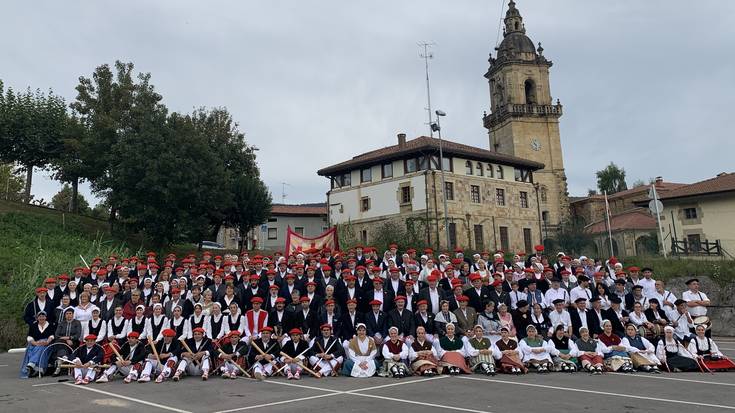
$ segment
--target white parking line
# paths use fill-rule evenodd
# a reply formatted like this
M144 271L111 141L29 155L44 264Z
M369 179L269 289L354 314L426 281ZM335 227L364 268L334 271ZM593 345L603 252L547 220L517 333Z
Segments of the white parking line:
M121 395L114 393L108 392L93 388L85 386L78 386L67 382L62 383L56 383L72 387L77 389L84 390L106 395L112 397L121 399L166 410L181 413L192 413L192 412L163 405L134 398Z
M395 402L412 404L424 406L433 407L446 410L451 410L467 412L478 413L492 413L488 411L477 410L446 405L408 400L395 398L384 396L363 394L359 393L348 393L352 395L385 400L393 401Z
M691 405L709 407L732 410L735 410L735 406L730 406L678 400L641 396L636 395L607 392L596 390L592 390L580 389L546 385L528 383L513 381L509 381L494 379L489 379L470 377L465 377L459 376L458 379L483 381L520 386L525 386L568 391L584 393L589 393L599 395L604 395L616 397L640 399L677 404Z
M710 385L735 386L735 383L726 383L705 381L701 380L685 379L680 378L666 377L658 375L657 376L647 375L628 374L622 373L616 373L612 372L606 374L619 375L627 377L631 377L649 379L666 380L687 382L698 383Z
M229 413L260 408L273 406L282 404L286 404L301 401L322 398L340 395L344 393L341 392L334 393L330 393L318 395L280 401L244 407L218 411L213 413Z

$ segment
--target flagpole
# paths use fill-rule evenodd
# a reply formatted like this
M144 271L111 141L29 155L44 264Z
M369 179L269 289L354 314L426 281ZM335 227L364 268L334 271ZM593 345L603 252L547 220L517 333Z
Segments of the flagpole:
M652 184L651 186L653 194L653 198L655 207L656 216L660 234L661 242L661 248L664 258L667 258L667 254L664 239L664 234L660 216L662 211L659 207L659 202L656 189L655 184Z
M606 216L606 225L608 234L610 251L610 256L614 256L613 242L612 238L610 218L610 213L608 200L607 191L604 191L605 202Z

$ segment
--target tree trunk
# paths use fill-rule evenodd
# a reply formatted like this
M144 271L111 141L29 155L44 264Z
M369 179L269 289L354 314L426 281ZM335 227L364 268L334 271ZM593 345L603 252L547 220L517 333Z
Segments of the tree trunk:
M32 182L33 170L33 166L29 164L26 168L26 179L25 192L24 197L25 203L30 203L31 201L31 190Z
M72 194L70 202L70 209L72 213L77 213L79 212L78 203L78 189L79 179L75 177L74 179L73 177L71 184L72 190Z
M109 222L110 228L110 230L111 234L114 230L114 226L116 213L116 209L113 205L110 209Z

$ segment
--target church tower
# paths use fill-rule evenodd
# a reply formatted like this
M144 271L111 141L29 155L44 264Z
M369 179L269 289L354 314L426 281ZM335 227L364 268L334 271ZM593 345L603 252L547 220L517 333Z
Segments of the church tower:
M537 48L526 34L523 19L514 1L510 0L504 23L504 39L496 49L496 57L490 55L488 72L484 75L489 81L491 112L483 117L484 126L489 132L490 150L543 163L545 168L534 173L533 178L538 187L541 213L545 229L544 238L551 236L558 225L567 217L569 208L566 178L563 162L559 124L563 109L558 99L553 103L549 81L549 70L553 63L545 58L540 42Z

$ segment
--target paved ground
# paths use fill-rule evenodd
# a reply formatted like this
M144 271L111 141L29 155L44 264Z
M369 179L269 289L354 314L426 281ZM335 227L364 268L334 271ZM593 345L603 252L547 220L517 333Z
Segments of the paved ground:
M710 374L690 373L651 375L640 373L633 375L608 374L593 377L585 373L516 376L499 375L493 378L477 375L464 375L459 377L411 378L400 380L382 378L356 379L343 378L305 379L298 381L287 381L281 378L259 382L247 379L226 380L215 377L206 382L189 377L178 383L168 382L158 385L153 383L124 385L121 380L101 385L78 386L53 378L21 380L17 378L21 354L0 354L0 412L31 412L46 411L83 413L104 411L108 413L136 411L143 412L159 412L224 413L258 409L270 412L314 411L374 412L379 411L425 412L438 411L473 412L495 412L539 410L550 412L705 412L735 410L735 372ZM718 340L727 355L735 358L735 338Z

